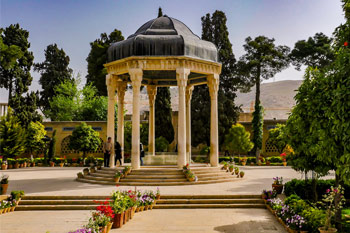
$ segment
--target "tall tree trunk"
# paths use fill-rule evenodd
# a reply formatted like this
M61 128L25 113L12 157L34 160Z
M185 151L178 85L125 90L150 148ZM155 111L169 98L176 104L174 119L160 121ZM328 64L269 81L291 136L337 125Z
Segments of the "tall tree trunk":
M260 66L258 66L256 81L256 91L255 102L255 106L260 106ZM256 163L258 163L260 155L260 149L261 151L260 145L257 145L256 148ZM256 111L257 111L256 107L255 110Z
M312 181L312 185L313 199L315 203L318 201L317 186L317 179L313 177Z

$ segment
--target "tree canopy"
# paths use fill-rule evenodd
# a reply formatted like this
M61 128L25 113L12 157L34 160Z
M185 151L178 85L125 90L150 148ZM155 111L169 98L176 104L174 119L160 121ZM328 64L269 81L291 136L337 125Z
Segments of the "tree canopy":
M35 153L42 150L42 149L45 145L45 143L43 140L46 134L45 128L44 125L39 122L30 122L27 129L26 130L25 141L25 145L26 149L30 154Z
M287 144L284 131L285 127L285 125L283 124L277 124L275 128L269 130L269 135L268 140L271 144L275 146L279 153L281 154L285 148L286 148Z
M155 136L156 138L160 137L164 137L170 144L174 139L174 130L172 122L172 116L171 99L170 88L168 87L158 87L157 89L157 93L155 101Z
M238 123L237 123L230 128L229 132L225 137L225 148L232 152L236 153L239 155L243 153L244 152L248 152L252 149L254 145L250 140L250 133L246 131L244 126Z
M218 49L219 59L222 64L222 71L220 75L220 82L218 96L219 135L226 135L231 126L237 121L239 115L240 109L233 103L236 96L235 92L244 85L241 79L237 76L235 76L235 64L236 60L232 50L232 45L228 37L229 33L226 25L227 19L225 13L221 11L216 11L211 15L207 14L201 18L202 24L202 39L212 42L216 45ZM193 145L197 145L203 143L210 145L210 107L211 107L208 87L204 85L194 87L192 98L191 114L192 120L192 139ZM219 144L222 145L224 141L224 137L219 137Z
M91 49L88 56L86 60L88 63L88 73L86 77L86 83L91 84L96 87L98 95L103 96L107 96L106 78L107 72L103 65L107 63L107 52L108 48L112 43L124 40L124 38L121 31L114 29L109 35L102 33L99 38L92 42L90 44Z
M45 61L41 63L36 63L34 70L39 72L41 75L39 82L42 88L40 101L40 105L41 105L44 111L50 109L50 102L55 94L54 90L56 86L60 84L65 81L72 81L73 77L72 76L72 69L69 68L69 64L70 60L68 54L67 56L63 49L58 48L57 44L48 45L45 51Z
M85 160L85 156L87 152L95 152L98 148L101 143L100 136L99 138L99 133L92 129L92 127L83 122L83 123L74 129L70 138L69 147L71 149L78 151L83 152L83 157Z
M291 60L293 65L295 66L297 70L301 70L300 69L302 65L308 66L316 68L316 67L321 68L326 66L330 64L334 59L335 55L333 50L331 46L333 40L322 33L316 33L313 37L309 37L308 40L301 40L296 42L294 48L291 52L289 56Z
M250 37L245 38L246 44L242 46L246 52L240 59L237 65L237 73L241 76L245 78L246 82L251 86L255 85L256 89L255 102L255 109L253 115L252 125L253 129L253 135L254 149L256 153L257 161L258 161L260 155L260 151L262 147L262 133L263 113L262 115L263 108L260 102L260 85L262 80L271 78L279 72L288 67L289 63L288 55L290 50L287 46L276 46L273 38L271 39L264 36L257 36L254 40Z

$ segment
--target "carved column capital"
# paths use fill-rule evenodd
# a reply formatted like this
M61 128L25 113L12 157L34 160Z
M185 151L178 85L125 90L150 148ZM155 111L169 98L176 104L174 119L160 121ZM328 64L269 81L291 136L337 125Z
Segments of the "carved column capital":
M207 81L208 79L208 85L211 98L215 98L217 97L217 93L219 88L219 74L210 74L212 75L208 75Z
M191 101L193 89L194 89L194 86L190 85L192 86L187 86L186 89L186 102L189 101Z
M116 90L117 90L118 102L122 102L123 104L124 100L125 92L126 90L127 82L119 81L117 81Z
M143 73L142 69L138 68L130 68L129 70L130 78L132 83L132 87L138 89L141 87L141 84Z
M176 71L176 75L177 83L179 88L182 87L186 87L187 85L188 76L190 73L190 69L188 69L181 67L182 68L177 68Z
M155 100L157 92L157 86L153 85L148 85L147 87L147 91L149 99L149 103L150 105L154 105Z

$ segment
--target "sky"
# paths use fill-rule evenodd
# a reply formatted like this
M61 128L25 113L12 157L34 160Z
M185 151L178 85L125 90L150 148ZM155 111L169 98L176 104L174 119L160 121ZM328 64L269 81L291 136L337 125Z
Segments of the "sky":
M115 29L121 30L125 38L136 31L140 26L149 20L157 17L158 7L162 7L163 13L179 20L186 24L196 35L201 36L201 17L208 13L212 13L216 10L221 10L226 13L229 38L233 46L233 51L237 59L244 54L243 46L245 38L249 36L253 38L260 35L264 35L270 38L275 38L277 45L286 45L292 48L296 41L308 38L318 32L331 36L335 28L345 21L342 12L340 0L175 0L70 0L0 0L0 27L6 27L12 24L19 23L21 27L29 31L30 50L34 52L34 62L44 62L44 51L49 44L55 43L66 52L70 59L70 66L76 74L80 74L84 83L87 72L87 64L86 59L90 50L90 43L99 37L101 33L105 32L109 33ZM302 79L303 71L299 72L291 67L276 75L276 77L268 81L295 80ZM33 81L30 90L37 90L41 87L38 82L40 75L32 71ZM7 91L0 88L0 102L7 101Z

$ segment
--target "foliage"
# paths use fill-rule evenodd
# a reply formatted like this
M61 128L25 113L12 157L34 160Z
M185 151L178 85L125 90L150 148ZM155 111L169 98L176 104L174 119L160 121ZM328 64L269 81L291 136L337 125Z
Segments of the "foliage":
M19 24L12 24L5 29L1 28L1 37L4 45L15 50L13 51L18 58L15 62L11 64L11 69L8 69L8 64L1 62L0 69L0 87L9 90L9 96L8 101L10 106L12 107L12 97L16 95L20 96L26 92L31 84L32 78L30 73L31 67L33 63L34 57L32 52L28 51L30 44L28 40L29 32L21 28ZM16 107L13 111L17 112Z
M47 151L48 156L47 157L50 162L54 157L55 155L56 135L56 130L54 130L53 133L52 137L49 139L48 148L48 153Z
M161 137L156 138L155 143L156 151L161 152L166 152L168 150L169 144L168 142L164 137L160 136Z
M283 152L287 145L285 136L284 135L284 131L285 125L283 124L277 124L275 128L269 130L269 136L268 140L271 144L275 146L280 154Z
M3 157L4 162L8 158L13 158L20 155L24 152L24 142L25 132L20 123L20 122L16 116L14 116L12 108L9 107L6 115L2 116L0 122L0 153Z
M256 162L258 162L259 157L262 146L262 128L263 116L262 107L260 103L260 84L262 80L272 78L277 73L288 67L289 63L288 54L290 50L287 46L276 46L274 43L275 39L270 39L264 36L257 36L254 40L250 37L245 38L246 44L243 46L246 52L246 54L242 56L237 64L237 68L239 75L245 77L246 81L252 87L254 84L256 88L255 105L255 109L253 113L253 121L252 121L254 149L256 153Z
M241 78L235 74L235 64L236 60L232 50L232 45L228 37L229 33L226 25L227 19L225 13L221 11L216 11L211 15L207 14L201 18L202 24L202 39L214 43L218 49L219 60L222 64L222 71L220 75L220 80L218 94L218 131L219 135L226 135L231 126L238 120L240 109L234 102L236 96L235 92L240 88L243 88L245 84L243 83ZM210 147L210 114L211 102L207 85L201 85L195 87L193 91L192 98L191 114L192 120L192 136L192 142L195 147L199 144L205 143ZM224 141L224 137L219 137L219 144L222 145Z
M92 42L90 44L91 49L88 56L86 60L88 63L88 74L86 77L86 83L95 86L97 90L97 95L102 96L107 96L106 79L107 72L103 65L107 63L107 51L109 47L112 43L124 40L121 31L114 29L109 35L102 33L99 38Z
M285 183L284 192L286 196L290 196L294 194L298 195L301 198L305 200L313 200L312 185L312 180L303 180L293 179L290 181ZM334 179L332 180L317 180L317 189L318 197L322 197L326 192L326 190L332 188L330 187L335 185L335 181ZM344 194L345 198L350 199L350 186L346 185L344 186L345 192Z
M236 152L239 156L242 152L248 152L252 149L254 145L250 140L250 133L246 131L244 126L240 124L237 123L236 125L232 125L231 129L230 129L228 134L225 137L225 146L228 150Z
M78 151L82 151L83 153L83 159L85 159L85 157L86 153L92 151L96 151L101 142L100 140L99 133L92 129L92 127L87 125L84 121L77 127L76 127L72 133L69 144L69 148Z
M301 66L304 65L315 68L322 68L330 64L334 59L335 55L333 50L331 46L332 42L332 38L328 37L322 33L316 33L313 37L309 37L307 41L305 40L301 40L296 42L294 48L289 55L293 65L295 66L297 70L300 70Z
M149 124L141 123L140 126L140 140L143 145L148 145L149 129Z
M54 91L56 86L65 81L72 81L72 69L69 68L69 64L70 60L69 56L65 53L63 49L58 48L57 44L48 45L45 51L45 61L41 63L36 63L33 69L41 74L39 81L42 88L41 94L40 104L44 110L48 110L50 107L50 102L55 95Z
M163 137L169 142L171 143L174 139L174 130L172 122L172 116L171 101L170 88L168 87L158 87L157 90L157 95L155 101L155 137L157 138L162 136Z
M30 123L27 129L26 128L25 144L26 148L31 154L40 151L44 147L45 143L43 140L46 134L45 128L44 125L39 122L30 122Z
M55 87L55 95L50 102L50 108L44 113L53 120L58 121L102 121L107 119L107 114L108 102L107 97L101 96L97 96L97 89L90 84L84 86L86 87L79 89L78 87L80 83L79 77L73 81L65 81ZM117 117L116 111L114 116Z
M15 65L18 59L19 59L23 56L23 52L21 50L19 46L15 45L7 45L3 43L3 38L4 37L0 36L0 62L2 69L7 70L12 69ZM2 36L3 29L0 29L0 33Z

